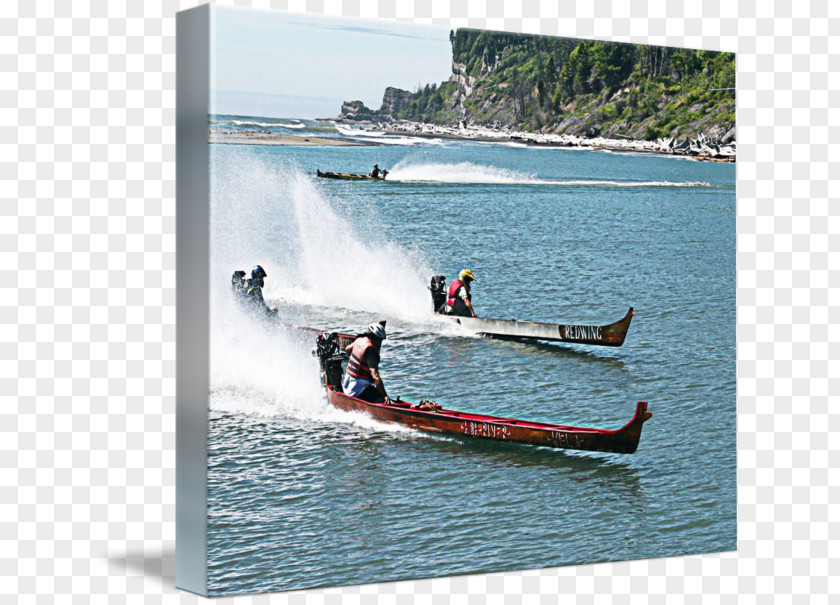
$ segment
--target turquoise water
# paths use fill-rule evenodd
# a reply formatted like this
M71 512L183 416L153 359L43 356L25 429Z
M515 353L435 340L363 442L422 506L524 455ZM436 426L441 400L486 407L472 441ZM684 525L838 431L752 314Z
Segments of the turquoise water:
M707 164L666 157L469 143L404 141L399 145L375 147L264 147L212 145L212 314L209 535L209 584L213 594L259 592L733 550L736 546L735 317L735 165ZM290 331L243 316L228 300L230 272L260 262L268 272L266 295L286 322L357 332L378 318L389 321L381 369L389 394L413 401L426 398L466 411L616 429L631 418L636 400L647 400L654 417L645 425L638 453L629 456L577 452L428 435L333 410L323 400L311 344ZM475 271L474 304L479 315L572 323L611 323L633 306L637 311L624 346L617 349L475 338L433 317L426 285L434 272L453 278L464 265ZM366 173L375 162L393 171L386 182L344 182L315 179L315 169Z

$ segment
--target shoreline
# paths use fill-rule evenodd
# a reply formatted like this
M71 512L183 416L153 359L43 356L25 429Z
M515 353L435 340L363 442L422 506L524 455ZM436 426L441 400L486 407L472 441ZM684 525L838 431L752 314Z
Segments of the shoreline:
M455 127L415 122L402 121L388 124L378 124L386 133L397 135L497 143L504 142L521 144L526 147L565 148L572 148L644 153L682 157L702 161L735 163L736 159L735 145L720 146L701 138L697 141L687 141L680 146L673 138L650 141L634 139L613 139L601 137L588 138L569 135L534 133L503 128L499 129L477 126Z
M355 146L379 146L382 144L363 141L356 141L351 139L313 136L307 135L294 135L282 133L217 130L208 130L208 143L213 144L272 146L338 146L342 147Z
M632 139L590 138L567 135L533 133L508 129L470 126L456 127L404 121L388 123L333 120L325 120L343 124L370 125L391 136L444 139L501 144L524 147L589 149L622 153L636 153L662 155L690 159L698 161L734 163L736 159L735 145L719 145L702 137L695 141L678 142L671 138L652 141ZM209 129L207 141L211 144L274 146L325 146L348 147L376 147L388 144L367 140L355 140L351 138L288 134L284 133L219 130Z

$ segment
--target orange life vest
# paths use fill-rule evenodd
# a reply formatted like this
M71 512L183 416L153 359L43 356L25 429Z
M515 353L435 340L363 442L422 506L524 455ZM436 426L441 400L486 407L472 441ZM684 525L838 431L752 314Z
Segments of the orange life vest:
M349 362L347 366L347 374L355 378L373 382L373 376L370 367L364 364L364 357L368 350L373 347L371 340L365 336L357 339L354 343L351 352Z

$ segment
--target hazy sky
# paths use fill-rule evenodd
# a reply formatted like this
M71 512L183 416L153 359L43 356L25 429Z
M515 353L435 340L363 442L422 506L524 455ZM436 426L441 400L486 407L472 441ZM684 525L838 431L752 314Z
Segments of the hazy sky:
M361 100L372 109L379 109L385 88L391 86L413 91L418 84L441 83L451 75L451 51L448 29L443 28L345 18L316 17L282 11L267 11L216 6L213 13L214 33L212 55L214 60L211 84L211 113L218 113L275 117L335 117L340 113L341 103L346 100Z

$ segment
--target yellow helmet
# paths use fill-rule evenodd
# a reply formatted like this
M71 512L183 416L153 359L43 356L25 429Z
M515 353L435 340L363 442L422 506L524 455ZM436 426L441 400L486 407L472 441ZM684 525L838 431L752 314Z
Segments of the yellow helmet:
M459 279L463 281L466 278L472 281L477 281L475 276L470 269L466 268L459 273Z

